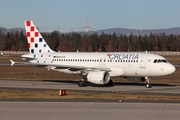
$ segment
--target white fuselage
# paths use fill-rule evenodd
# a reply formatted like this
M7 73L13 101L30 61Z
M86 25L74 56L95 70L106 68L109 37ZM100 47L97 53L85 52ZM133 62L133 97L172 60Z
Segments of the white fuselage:
M114 76L124 76L137 77L150 76L148 77L155 76L159 76L168 75L174 72L175 71L175 67L173 65L166 61L167 60L163 57L155 54L144 53L140 53L119 52L112 52L100 53L92 52L94 53L84 52L79 53L71 52L53 52L49 53L41 53L24 55L24 57L28 57L27 56L35 58L36 59L29 62L35 63L38 65L46 65L52 68L57 71L73 74L81 74L85 71L87 71L93 69L93 71L97 69L99 70L103 70L108 71L111 77ZM54 69L55 67L52 66L62 66L58 69ZM83 72L81 71L84 70Z

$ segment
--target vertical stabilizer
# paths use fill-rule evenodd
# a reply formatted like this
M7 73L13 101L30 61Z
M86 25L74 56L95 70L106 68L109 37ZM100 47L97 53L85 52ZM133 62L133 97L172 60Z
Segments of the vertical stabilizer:
M29 52L32 53L42 53L53 52L47 44L42 36L36 27L31 20L26 20L25 23L26 35L28 40L28 44Z

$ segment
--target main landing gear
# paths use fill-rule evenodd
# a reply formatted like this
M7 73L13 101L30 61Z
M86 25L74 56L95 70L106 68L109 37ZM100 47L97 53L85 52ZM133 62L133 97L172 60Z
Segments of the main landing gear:
M86 82L82 79L82 80L78 82L78 86L81 87L82 87L86 86Z
M150 81L150 78L149 77L145 77L146 83L147 81L146 88L151 88L152 87L149 81Z
M113 85L113 81L110 79L108 83L104 85L108 86L112 86Z

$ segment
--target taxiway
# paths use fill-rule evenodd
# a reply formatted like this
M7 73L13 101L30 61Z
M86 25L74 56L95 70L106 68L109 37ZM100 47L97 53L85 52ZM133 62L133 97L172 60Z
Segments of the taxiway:
M56 120L60 120L58 119L65 120L80 120L84 119L89 120L115 120L119 119L124 120L179 120L180 116L180 104L162 103L111 103L89 102L12 102L14 101L8 102L2 102L1 100L0 105L0 118L4 120L10 119L17 120L51 120L49 119Z
M180 86L175 86L164 84L159 85L155 84L154 84L152 88L147 88L143 85L145 84L136 84L134 83L126 84L121 83L123 84L118 83L117 85L115 82L114 86L106 87L108 86L101 85L87 84L87 86L85 87L78 87L77 82L63 81L25 81L7 80L0 80L0 88L4 88L29 89L56 89L58 90L63 89L71 91L93 91L103 92L108 91L114 91L132 93L142 93L149 94L147 93L162 94L173 94L180 95Z
M173 103L160 101L156 102L146 101L147 102L126 101L128 102L113 101L79 100L19 100L12 100L0 100L0 118L4 120L10 119L17 120L50 120L50 119L57 120L61 119L64 120L79 120L83 119L90 120L116 120L118 119L125 120L171 120L169 119L175 120L179 120L180 116L180 100ZM90 84L85 87L78 87L77 82L59 81L27 81L5 80L0 80L0 88L19 89L65 89L71 91L97 91L101 92L108 91L117 91L131 93L152 94L163 94L172 95L172 92L175 92L175 95L180 95L180 86L160 85L155 85L150 89L145 88L144 84L114 84L114 86L108 87L101 85L101 86Z

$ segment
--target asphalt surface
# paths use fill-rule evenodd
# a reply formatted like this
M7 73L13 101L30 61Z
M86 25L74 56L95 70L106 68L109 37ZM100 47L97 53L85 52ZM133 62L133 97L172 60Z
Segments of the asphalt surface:
M117 103L85 102L12 102L7 102L3 101L5 102L0 102L0 118L3 120L60 120L58 119L65 120L79 120L83 119L90 120L118 120L116 119L125 120L179 120L180 116L180 104L162 103L123 103L119 102Z
M71 91L83 91L92 92L96 91L97 92L114 91L126 93L132 93L151 94L163 94L172 95L172 94L176 95L180 95L180 86L176 86L165 84L154 84L153 83L152 88L146 88L144 84L126 83L114 83L114 85L108 87L103 85L87 84L87 86L83 87L78 87L77 82L71 81L25 81L7 80L0 80L0 88L5 88L28 89L55 89L59 90L63 89Z
M124 101L118 100L52 100L18 99L0 99L0 119L5 120L51 120L49 119L56 120L60 119L65 120L79 120L83 119L90 120L115 120L119 119L124 120L171 120L169 119L175 120L179 120L180 116L180 100L172 101L147 101L139 100L141 101L127 100L122 100ZM60 90L61 89L65 89L69 91L84 91L91 92L98 91L96 92L114 91L130 93L145 94L151 94L180 95L180 86L173 86L165 84L154 84L152 88L145 88L144 84L129 84L125 83L119 84L114 84L113 86L109 87L101 85L87 84L87 87L78 87L77 83L72 81L26 81L4 80L0 80L0 88L13 89L56 89Z

